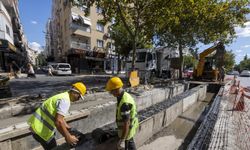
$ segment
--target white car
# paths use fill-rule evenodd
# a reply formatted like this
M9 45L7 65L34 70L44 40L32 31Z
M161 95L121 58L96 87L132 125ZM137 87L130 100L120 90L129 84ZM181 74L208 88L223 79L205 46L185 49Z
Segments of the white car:
M248 70L243 70L240 75L240 76L245 77L250 77L250 71Z
M71 75L72 73L70 64L66 63L54 63L49 65L53 67L52 72L53 74L58 75Z

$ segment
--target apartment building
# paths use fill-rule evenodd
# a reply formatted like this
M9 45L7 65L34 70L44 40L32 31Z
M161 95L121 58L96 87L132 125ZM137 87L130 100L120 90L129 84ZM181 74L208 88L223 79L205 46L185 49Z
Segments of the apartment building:
M25 47L27 44L24 40L23 28L22 27L20 21L18 5L19 0L0 0L0 70L3 71L9 71L8 68L9 70L8 64L12 61L16 61L16 63L20 65L21 64L26 61L27 57L27 55Z
M51 54L56 62L67 62L71 64L73 73L77 73L96 70L100 71L104 71L104 64L111 46L111 40L109 36L108 25L104 25L98 22L103 17L101 14L102 9L95 6L88 8L86 6L78 7L74 6L67 0L53 0L52 5L51 25L51 29L49 34L51 39L51 43L50 48ZM84 10L89 8L89 15L85 16Z

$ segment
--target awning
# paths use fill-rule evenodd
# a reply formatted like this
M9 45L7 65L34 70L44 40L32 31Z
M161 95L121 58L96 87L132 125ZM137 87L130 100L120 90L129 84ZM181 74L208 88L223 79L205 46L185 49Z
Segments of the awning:
M0 51L11 52L12 51L13 52L17 52L16 47L7 40L3 39L0 39Z
M103 58L91 57L86 56L85 58L89 60L100 61L104 61L107 60Z
M81 19L82 23L83 23L90 26L92 25L91 22L91 20L83 15L78 14L74 12L72 12L71 15L73 20L77 21L77 20Z

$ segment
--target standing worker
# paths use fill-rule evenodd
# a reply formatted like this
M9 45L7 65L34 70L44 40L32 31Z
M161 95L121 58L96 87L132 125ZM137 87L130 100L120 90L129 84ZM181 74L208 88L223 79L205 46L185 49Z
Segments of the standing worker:
M77 144L78 139L73 135L70 134L68 130L70 127L66 122L64 119L65 115L68 113L70 106L70 102L74 102L80 100L78 99L83 99L84 94L86 93L86 89L85 85L81 82L76 82L78 83L73 84L71 90L56 95L49 98L45 101L43 103L34 113L30 118L29 117L28 123L30 126L31 133L35 140L39 142L45 150L50 150L57 146L57 144L55 138L55 129L56 129L63 135L65 139L68 144L73 145Z
M113 96L117 98L116 118L116 122L118 129L118 134L119 140L117 144L117 149L120 150L136 150L136 147L133 139L136 133L136 131L139 125L137 115L136 104L132 96L123 90L123 84L122 80L118 77L114 77L110 78L106 85L106 91L109 91Z
M219 81L222 82L224 82L225 74L225 70L224 66L222 66L219 71L219 75L220 79Z

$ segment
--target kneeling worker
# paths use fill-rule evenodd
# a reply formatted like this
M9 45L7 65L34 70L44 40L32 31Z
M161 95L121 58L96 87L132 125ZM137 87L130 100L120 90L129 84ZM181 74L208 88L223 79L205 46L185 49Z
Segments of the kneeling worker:
M28 122L32 134L35 140L39 142L45 150L50 150L57 146L57 144L55 138L55 129L56 129L64 136L67 143L72 145L76 144L78 140L75 136L70 134L68 130L70 128L69 126L64 119L65 115L68 113L70 106L70 102L78 101L79 99L83 99L84 94L86 93L86 89L85 85L81 82L76 82L78 83L73 84L71 90L56 95L49 98L45 101L43 103L34 113L29 119Z
M136 131L139 125L137 115L136 104L132 96L123 90L123 83L119 77L112 77L107 83L106 87L106 91L109 91L113 96L117 98L116 118L116 122L118 129L119 143L118 141L117 146L118 150L124 150L122 149L129 150L136 150L136 147L133 139L136 133Z

